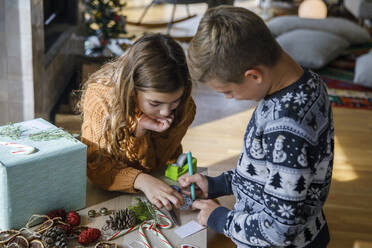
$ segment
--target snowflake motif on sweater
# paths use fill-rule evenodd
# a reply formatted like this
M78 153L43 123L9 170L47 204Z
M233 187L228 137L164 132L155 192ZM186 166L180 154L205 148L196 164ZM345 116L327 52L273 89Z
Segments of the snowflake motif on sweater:
M306 70L300 79L291 85L261 100L248 124L241 156L236 168L215 178L208 177L209 185L209 196L215 197L233 193L237 199L234 208L230 210L220 207L213 212L208 220L208 226L227 235L240 247L304 247L310 244L317 236L326 223L322 210L323 205L327 197L331 181L333 161L334 135L332 112L325 85L317 74Z

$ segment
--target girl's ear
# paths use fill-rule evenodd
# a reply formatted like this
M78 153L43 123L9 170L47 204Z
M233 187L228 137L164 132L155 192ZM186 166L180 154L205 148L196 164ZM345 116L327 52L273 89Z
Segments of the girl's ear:
M130 94L130 98L132 99L135 104L139 103L138 102L138 98L137 100L138 96L137 91L133 89Z
M133 97L135 97L137 94L136 90L131 90L130 96Z
M263 82L263 77L262 72L258 69L250 69L245 71L244 76L245 78L251 81L253 80L255 83L260 84Z

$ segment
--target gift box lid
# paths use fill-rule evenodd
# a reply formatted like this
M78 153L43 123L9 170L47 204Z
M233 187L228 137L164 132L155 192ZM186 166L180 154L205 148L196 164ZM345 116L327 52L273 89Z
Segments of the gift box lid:
M86 149L85 145L76 139L70 134L40 118L32 120L0 127L0 161L3 166L10 167L20 164L24 164L28 162L51 156L55 154L66 153L73 150ZM22 154L22 152L18 153L17 152L21 151L23 145L34 147L35 151L30 154ZM8 136L3 130L11 128L14 130L17 129L16 136Z

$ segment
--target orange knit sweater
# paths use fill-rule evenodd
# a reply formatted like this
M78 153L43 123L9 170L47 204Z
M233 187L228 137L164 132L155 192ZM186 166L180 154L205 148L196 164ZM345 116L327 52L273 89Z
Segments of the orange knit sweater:
M161 133L157 133L152 131L147 131L145 135L141 137L123 137L123 142L119 142L123 152L121 158L114 158L106 149L106 141L103 135L105 117L109 115L108 99L111 97L112 87L92 82L87 88L84 97L83 108L82 140L88 147L87 170L88 178L95 184L107 190L113 191L136 192L133 186L137 175L143 172L150 172L155 169L165 166L169 163L175 161L182 152L181 142L188 128L194 119L196 108L195 104L191 97L187 100L185 115L182 120L165 131ZM123 144L130 144L128 147Z

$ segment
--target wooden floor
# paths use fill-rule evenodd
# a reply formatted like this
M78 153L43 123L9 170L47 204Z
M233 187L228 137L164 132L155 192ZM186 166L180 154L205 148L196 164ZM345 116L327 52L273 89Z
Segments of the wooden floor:
M372 242L372 111L341 108L334 108L335 132L335 157L332 184L328 199L325 206L325 211L332 237L329 248L351 248L356 241ZM216 175L235 166L242 146L242 140L246 125L250 118L254 104L250 102L242 102L226 99L222 96L213 92L204 86L199 86L194 89L193 95L198 106L196 119L183 141L184 149L191 150L198 159L198 165L208 167L210 175ZM80 127L80 119L75 116L56 116L56 124L74 132L78 132ZM230 240L223 236L210 232L208 247L222 248L234 247ZM134 6L126 12L129 18L136 18L143 9L135 4L149 2L129 0L129 7ZM162 9L169 7L155 6L159 12L153 12L153 16L162 18L170 11ZM231 208L234 203L233 197L222 197L221 203ZM255 1L236 1L237 5L250 6ZM195 11L204 11L200 5ZM148 13L151 19L151 12Z

